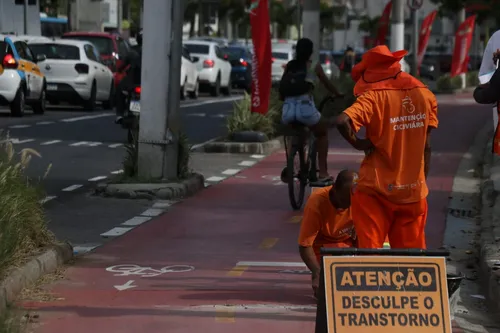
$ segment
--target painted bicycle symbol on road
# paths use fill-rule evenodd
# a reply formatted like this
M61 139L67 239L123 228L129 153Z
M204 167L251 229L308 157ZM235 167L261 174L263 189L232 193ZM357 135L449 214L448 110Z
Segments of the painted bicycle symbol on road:
M185 265L173 265L164 267L160 269L154 269L150 267L143 267L133 264L125 264L121 265L112 266L105 269L109 272L115 273L114 276L130 276L134 275L142 277L155 277L167 273L179 273L192 271L195 269L193 266Z

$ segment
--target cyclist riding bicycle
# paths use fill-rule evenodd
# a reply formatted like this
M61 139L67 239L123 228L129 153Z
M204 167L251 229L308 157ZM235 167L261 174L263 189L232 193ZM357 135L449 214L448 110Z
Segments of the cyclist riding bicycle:
M313 92L316 82L317 77L334 96L342 96L323 71L321 64L316 61L314 62L310 59L313 54L313 43L310 39L302 38L296 43L296 58L287 63L279 88L280 96L284 102L282 116L282 120L283 124L301 123L311 129L316 138L316 147L318 154L319 182L329 182L333 180L328 171L327 166L328 144L328 130L331 125L329 121L321 116L320 112L316 108L314 103ZM282 181L286 182L287 171L285 166L282 172L281 177ZM292 145L287 143L287 149Z

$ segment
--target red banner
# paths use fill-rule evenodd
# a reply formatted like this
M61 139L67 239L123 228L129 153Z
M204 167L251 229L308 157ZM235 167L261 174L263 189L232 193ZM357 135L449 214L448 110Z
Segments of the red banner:
M468 54L469 53L473 37L473 32L475 23L476 15L467 18L459 27L456 33L455 38L454 52L453 52L451 68L450 76L453 77L467 72L468 62L469 59Z
M268 111L271 88L271 65L272 67L270 23L268 5L268 0L253 0L250 6L249 10L253 47L252 70L252 107L251 111L265 115Z
M418 51L417 58L418 56L418 65L417 70L419 71L427 48L432 28L433 23L439 11L435 10L425 17L422 23L421 31L419 36Z
M389 28L391 11L392 9L392 0L385 6L385 7L379 22L377 37L375 42L375 46L381 45L385 45L386 43L386 38Z

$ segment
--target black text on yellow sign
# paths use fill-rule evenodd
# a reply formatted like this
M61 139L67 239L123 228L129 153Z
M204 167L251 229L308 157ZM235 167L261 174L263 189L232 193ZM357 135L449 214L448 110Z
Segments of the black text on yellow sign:
M342 333L346 332L367 333L375 333L379 330L384 333L399 333L403 332L420 333L451 333L451 326L446 279L445 262L444 258L428 257L370 257L324 257L326 298L328 313L329 333Z

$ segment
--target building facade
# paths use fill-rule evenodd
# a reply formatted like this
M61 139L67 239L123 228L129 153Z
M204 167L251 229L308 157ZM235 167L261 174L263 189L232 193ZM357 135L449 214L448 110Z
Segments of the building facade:
M41 35L39 0L27 0L26 17L25 16L24 0L0 0L0 33L11 33L33 35ZM27 24L27 31L25 31L25 19Z

